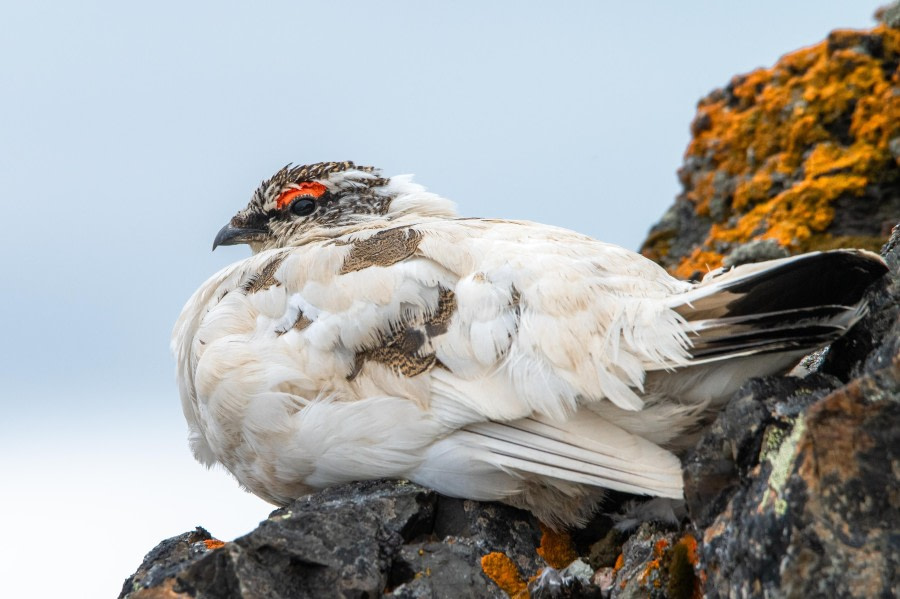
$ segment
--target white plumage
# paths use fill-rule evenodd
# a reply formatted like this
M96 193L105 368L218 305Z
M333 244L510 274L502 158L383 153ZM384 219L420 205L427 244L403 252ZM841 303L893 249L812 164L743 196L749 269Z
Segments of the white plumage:
M828 264L846 263L848 290L812 301L779 301L810 278L792 281L792 271L829 253L740 267L697 284L679 281L642 256L564 229L528 222L457 218L451 204L403 177L380 178L376 170L347 163L325 163L278 171L220 234L217 243L249 243L256 253L211 276L188 301L172 333L179 387L195 456L207 466L220 461L247 489L279 505L314 489L357 479L406 478L453 496L504 501L530 509L548 524L569 524L587 517L604 489L674 498L682 495L681 468L676 452L688 446L716 410L747 377L784 371L806 352L836 337L860 318L862 289L885 269L877 255L861 252L835 252ZM779 289L769 309L756 304L754 282ZM314 204L314 213L300 216L298 197Z

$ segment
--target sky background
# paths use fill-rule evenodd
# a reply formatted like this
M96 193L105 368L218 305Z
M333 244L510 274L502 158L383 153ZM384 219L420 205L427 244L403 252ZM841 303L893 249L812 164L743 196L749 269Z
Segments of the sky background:
M457 201L462 215L535 220L565 226L635 250L680 189L676 178L697 100L738 73L773 64L782 53L822 40L830 29L870 27L878 1L713 0L677 2L386 2L91 2L7 2L0 9L0 191L2 222L0 417L0 575L6 596L113 597L155 543L201 524L226 541L253 529L272 507L240 490L224 470L207 471L192 461L167 344L172 325L189 294L214 271L249 254L245 245L209 251L216 232L247 200L260 181L285 164L347 159L382 167L386 174L412 173L431 190Z

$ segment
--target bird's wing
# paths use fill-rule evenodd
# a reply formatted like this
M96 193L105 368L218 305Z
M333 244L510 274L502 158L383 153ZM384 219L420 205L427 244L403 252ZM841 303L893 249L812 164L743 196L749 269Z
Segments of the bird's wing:
M673 279L659 266L632 252L563 229L524 222L469 220L434 224L423 237L418 249L420 254L459 276L455 289L456 312L448 331L436 347L437 357L457 379L458 396L491 397L490 406L469 405L492 418L508 420L536 412L561 420L575 409L578 400L595 401L606 399L625 410L639 410L643 405L639 395L646 370L683 365L688 356L683 318L666 304L667 297L691 289L689 284ZM482 384L492 389L475 395Z

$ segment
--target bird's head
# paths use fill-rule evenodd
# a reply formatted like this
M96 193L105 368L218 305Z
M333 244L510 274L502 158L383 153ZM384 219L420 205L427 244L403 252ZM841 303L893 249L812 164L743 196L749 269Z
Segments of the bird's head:
M296 166L288 165L260 184L246 207L235 215L219 232L214 240L213 249L221 245L249 244L255 252L267 249L298 245L310 240L339 236L358 228L373 226L407 217L455 217L453 203L425 191L424 187L411 182L411 176L382 177L378 169L345 161Z

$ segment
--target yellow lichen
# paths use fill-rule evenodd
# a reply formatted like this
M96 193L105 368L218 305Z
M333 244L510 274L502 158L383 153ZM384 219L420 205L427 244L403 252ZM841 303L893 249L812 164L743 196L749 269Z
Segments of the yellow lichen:
M768 478L768 489L757 509L757 513L764 513L770 504L774 506L776 516L783 517L787 509L787 503L784 497L784 490L790 477L792 464L798 450L798 444L806 430L806 420L802 414L796 420L790 434L783 438L776 451L772 451L766 456L771 465L771 472Z
M720 266L724 253L736 245L757 239L772 239L792 251L807 251L833 239L828 232L835 215L835 203L837 199L861 196L900 163L890 150L890 142L900 137L900 71L886 67L900 61L900 30L881 25L867 31L838 30L831 33L826 41L785 55L771 69L761 69L734 78L727 90L715 92L699 103L686 156L700 160L705 166L688 176L686 198L692 202L697 215L711 219L711 227L702 245L669 269L684 278ZM658 235L645 243L644 254L659 258L668 255L672 235ZM727 188L715 189L719 173L732 182L733 192L729 198ZM716 211L709 210L715 198Z
M541 524L542 536L540 545L536 550L539 556L543 558L546 563L552 567L557 569L561 569L567 566L579 556L572 545L571 537L568 533L562 532L557 532Z
M527 585L513 560L501 552L493 552L481 557L481 567L485 574L502 590L513 599L524 599L528 597Z

